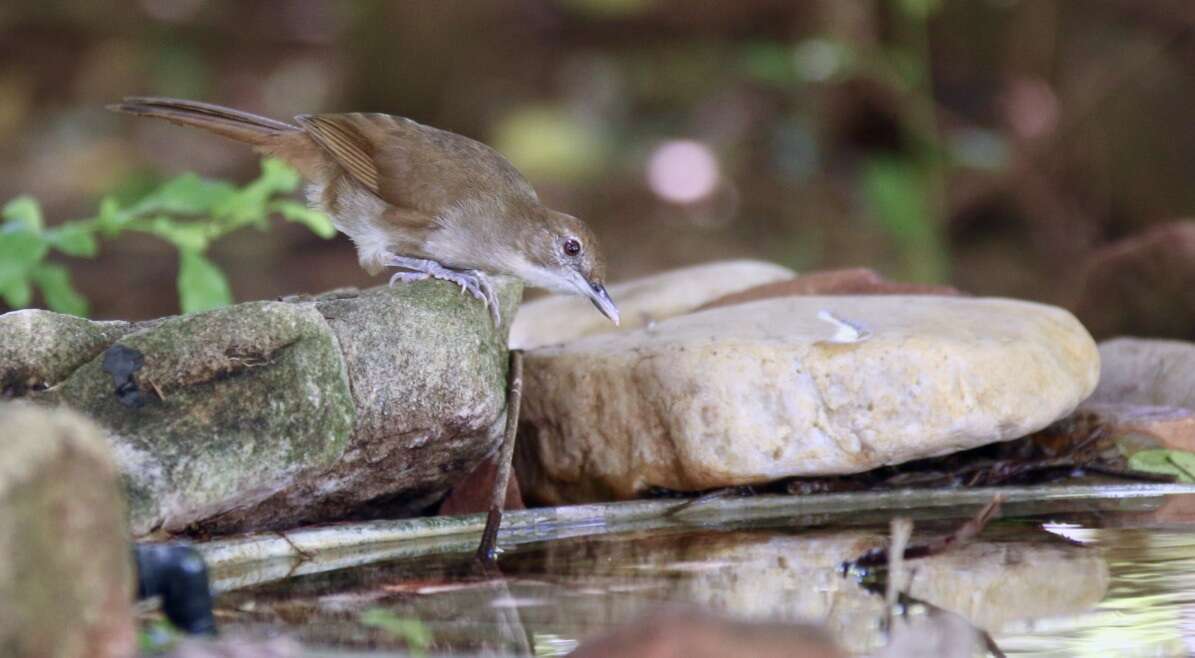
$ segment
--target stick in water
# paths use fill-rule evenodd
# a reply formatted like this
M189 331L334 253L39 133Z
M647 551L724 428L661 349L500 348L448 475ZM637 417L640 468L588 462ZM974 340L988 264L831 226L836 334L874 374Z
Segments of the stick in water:
M521 350L510 350L510 381L507 400L507 416L503 439L498 456L495 476L488 514L481 541L476 553L476 559L484 565L493 565L496 559L497 545L497 536L500 526L510 477L521 402L521 392L523 381L523 354Z

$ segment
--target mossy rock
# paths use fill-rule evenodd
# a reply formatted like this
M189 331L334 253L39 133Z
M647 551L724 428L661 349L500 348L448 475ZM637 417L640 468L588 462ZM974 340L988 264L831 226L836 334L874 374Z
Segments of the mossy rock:
M288 527L361 513L398 515L415 512L453 485L495 448L504 419L508 321L495 328L482 305L445 282L430 282L268 302L250 302L218 310L137 324L93 322L46 312L21 312L0 316L0 328L5 328L0 373L7 394L47 404L64 404L89 414L105 429L127 484L134 533L219 532ZM522 289L516 281L499 281L504 317L512 317Z

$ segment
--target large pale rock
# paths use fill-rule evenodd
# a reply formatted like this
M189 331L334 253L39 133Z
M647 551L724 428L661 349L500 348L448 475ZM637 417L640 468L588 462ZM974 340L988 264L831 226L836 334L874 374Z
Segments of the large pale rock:
M527 353L518 466L521 485L528 498L555 503L632 497L650 487L697 490L800 476L847 474L1027 435L1070 413L1095 387L1099 371L1098 351L1090 336L1068 312L1057 308L1014 300L938 297L872 296L864 297L792 297L760 301L678 317L638 331L587 338L562 346L541 348ZM872 332L863 342L835 343L836 327L818 317L823 310Z
M1098 387L1092 397L1093 402L1181 407L1195 411L1195 343L1181 341L1125 337L1102 342L1099 347L1103 368Z
M125 510L117 472L98 427L68 410L44 410L22 403L0 403L0 656L22 656L115 658L132 655L135 649L132 602L135 587Z
M715 262L668 271L609 286L610 294L620 309L621 325L616 327L594 309L589 301L577 296L553 295L522 305L511 329L510 344L512 348L529 349L541 346L566 342L581 337L621 330L626 331L645 326L651 323L693 311L704 304L727 295L764 284L790 279L796 275L792 270L772 263L749 260Z
M6 328L0 375L4 389L42 403L61 403L86 412L103 426L126 479L135 534L193 528L214 532L283 527L338 518L354 512L400 514L418 511L475 467L496 446L504 420L507 322L496 328L484 308L449 283L431 282L285 301L247 303L213 311L137 324L93 323L40 310L0 316L0 327ZM498 287L505 316L512 316L521 290L518 283L503 280Z

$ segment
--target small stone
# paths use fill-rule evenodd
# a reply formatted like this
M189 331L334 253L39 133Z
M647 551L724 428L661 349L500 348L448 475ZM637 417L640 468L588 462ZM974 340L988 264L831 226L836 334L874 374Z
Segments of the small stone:
M764 482L787 477L849 474L1027 435L1070 413L1095 388L1100 363L1094 342L1072 315L1055 307L1011 300L920 296L806 297L770 299L673 318L646 329L589 338L527 352L518 456L519 481L527 498L552 504L631 498L652 487L690 491ZM866 341L843 344L830 343L836 329L817 317L824 310L871 333Z
M69 410L47 410L25 403L0 403L0 653L7 656L36 656L116 658L135 654L132 600L135 587L125 506L120 490L119 475L97 426Z
M1107 431L1109 436L1123 446L1131 446L1134 452L1138 449L1165 448L1195 452L1195 411L1178 407L1152 406L1124 403L1109 403L1087 402L1080 406L1075 417L1087 416Z
M1195 411L1195 343L1181 341L1125 337L1104 341L1099 346L1102 370L1098 386L1090 402L1179 407Z
M799 295L876 295L880 294L927 295L960 295L959 291L953 287L941 285L889 281L869 268L853 268L806 273L794 278L760 285L721 297L705 304L699 310L732 305L769 298Z
M792 270L772 263L749 260L715 262L668 271L609 286L608 291L620 310L622 323L617 327L594 309L589 301L577 296L553 295L523 304L511 328L510 343L511 348L527 349L570 341L581 337L617 331L628 331L692 311L713 300L735 292L771 282L791 279L795 274Z

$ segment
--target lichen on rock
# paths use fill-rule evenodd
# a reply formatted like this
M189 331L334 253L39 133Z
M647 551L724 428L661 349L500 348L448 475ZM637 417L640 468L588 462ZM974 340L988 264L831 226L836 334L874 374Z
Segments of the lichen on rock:
M0 381L7 382L6 395L46 404L64 404L89 414L104 428L127 484L134 534L191 529L217 532L294 526L300 523L335 519L380 501L391 514L416 511L470 471L496 446L504 414L507 322L495 328L483 306L447 282L429 282L282 301L250 302L207 312L140 323L98 323L42 311L0 315L4 338L0 351ZM504 317L512 316L522 290L517 281L497 281Z

